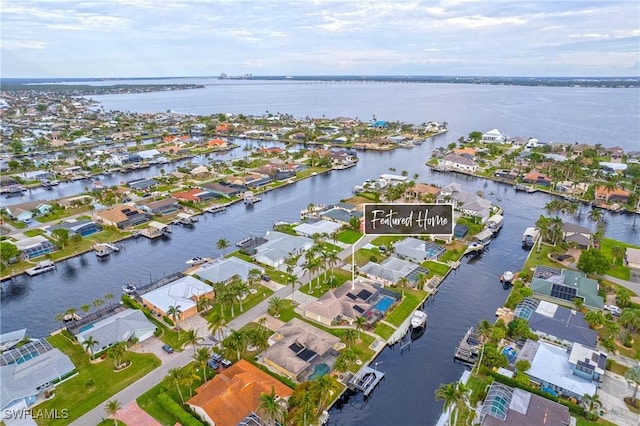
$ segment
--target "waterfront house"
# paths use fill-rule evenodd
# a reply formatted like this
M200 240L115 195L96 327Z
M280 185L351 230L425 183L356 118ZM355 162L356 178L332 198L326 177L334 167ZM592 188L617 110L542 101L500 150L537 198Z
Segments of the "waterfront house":
M441 189L435 186L422 183L417 183L413 186L408 186L404 194L404 198L407 200L415 199L419 201L434 200Z
M217 149L224 149L228 147L228 143L221 139L212 139L207 142L207 147Z
M276 330L269 340L270 347L259 355L260 362L271 370L298 382L304 382L309 380L309 376L314 373L314 367L320 365L330 368L339 354L338 350L341 342L339 338L315 327L298 318L294 318Z
M156 326L151 322L147 318L142 311L135 309L125 309L121 311L92 323L84 325L77 331L74 332L75 337L79 344L91 338L98 343L95 347L88 347L87 350L93 355L97 354L120 342L127 342L134 338L141 342L153 336L156 330Z
M215 182L201 185L206 189L209 189L215 194L228 198L239 195L245 191L246 191L247 187L243 185L234 184L223 181L219 182Z
M508 181L514 181L517 179L518 175L517 171L513 170L499 169L494 172L494 176Z
M136 205L137 208L150 214L157 215L166 215L174 213L180 209L180 204L179 206L178 201L170 197L169 197L155 201L150 201L138 202Z
M4 419L19 410L29 408L37 402L38 397L42 398L43 392L53 388L55 383L75 374L75 367L70 358L57 348L53 348L45 339L35 339L22 346L2 352L0 366L0 400L1 410L0 419ZM8 424L13 424L14 417L6 418Z
M526 319L530 328L535 334L544 339L553 342L559 342L565 346L570 346L574 343L578 343L585 346L595 347L597 342L597 331L591 329L585 320L582 312L560 306L556 304L542 300L537 300L533 298L526 298L517 305L514 311L514 316Z
M201 419L209 424L217 426L258 425L263 424L259 418L255 420L260 402L260 395L267 395L274 391L278 400L286 400L293 394L293 390L242 358L230 367L224 369L217 374L213 378L196 389L196 395L189 399L186 403Z
M262 275L264 272L264 268L233 256L228 258L218 258L201 266L195 273L196 276L211 283L221 283L226 284L235 277L239 277L242 281L246 282L252 270L258 270Z
M507 143L507 138L497 129L493 129L481 135L480 142L483 143L498 143L503 144Z
M485 199L474 193L460 190L458 186L454 186L450 187L449 185L439 192L438 201L439 203L446 202L453 203L455 209L459 211L464 215L471 218L475 218L481 224L485 224L491 215L491 201Z
M300 254L314 246L314 243L312 239L300 236L295 236L275 231L268 231L264 237L267 241L255 248L254 259L258 262L271 267L277 268L285 262L292 255Z
M320 235L324 234L329 235L333 235L342 228L341 224L332 221L326 220L320 220L316 221L306 222L296 226L292 229L299 235L312 238L315 234Z
M135 190L148 190L159 183L158 181L152 178L148 178L150 179L140 179L129 181L128 180L127 185L131 188Z
M141 210L140 210L135 207L123 204L120 204L108 209L100 211L94 214L95 220L106 225L115 226L121 229L141 224L150 221L150 215Z
M543 397L518 388L513 388L496 381L491 384L481 408L479 417L481 426L506 426L510 425L527 426L554 425L571 425L571 417L568 407Z
M348 281L339 287L328 291L317 299L313 300L301 307L304 317L327 326L333 326L343 321L352 324L359 316L364 316L373 309L376 303L383 297L381 291L375 286L373 282L362 277L358 277L355 281Z
M407 258L415 262L420 263L428 259L433 259L435 260L444 253L445 249L434 243L428 242L412 237L408 237L396 242L393 245L395 254L403 258Z
M575 195L581 195L585 193L588 188L589 184L583 182L561 181L562 182L557 182L555 186L555 190L560 193Z
M419 275L426 276L429 272L427 269L413 263L394 256L390 256L379 264L371 261L359 268L359 272L366 275L368 278L386 285L394 285L403 279L407 280L409 284L413 286L417 283Z
M629 200L630 192L625 190L621 188L615 188L611 189L604 186L597 186L594 193L596 202L626 204Z
M23 260L28 260L51 253L57 250L57 246L42 235L36 235L36 236L24 238L13 242L20 252L20 255Z
M45 231L48 236L53 236L53 232L57 229L63 229L68 230L69 236L78 235L85 237L93 234L102 231L102 227L94 221L88 219L80 220L71 219L58 224L47 227Z
M561 396L574 398L580 402L584 395L594 396L603 378L607 357L603 352L574 343L569 351L564 347L547 342L528 339L517 354L517 360L528 360L531 366L525 373L529 376L530 380L549 391L554 392Z
M443 159L439 160L439 165L440 165L458 170L470 172L474 172L479 169L479 165L474 161L461 155L457 154L448 154Z
M591 309L602 310L604 306L604 302L602 297L598 295L598 283L596 280L589 278L582 272L565 269L560 270L558 275L548 272L549 268L538 266L534 272L534 277L531 283L530 287L533 292L534 297L547 300L565 305L574 306L574 299L578 298L582 300L584 306ZM541 273L537 269L543 269L546 271Z
M214 199L215 198L219 198L219 194L217 194L209 190L197 188L193 188L186 191L176 192L170 195L175 199L181 201L202 202Z
M468 159L473 160L474 160L476 155L476 151L474 148L468 147L465 147L461 148L457 148L453 149L452 153L460 155Z
M163 286L140 295L144 305L161 316L165 316L171 307L180 307L181 313L178 317L179 321L184 320L192 316L197 314L197 300L203 297L212 299L214 295L212 287L197 279L191 276L184 276Z
M529 184L545 186L549 186L553 180L548 176L537 171L533 171L526 174L522 178L522 182Z
M563 241L577 245L579 248L586 249L590 248L593 243L592 238L591 229L573 223L565 222L562 226L563 237Z
M631 248L630 246L625 249L625 254L624 261L625 265L632 269L640 270L640 249Z
M319 212L319 216L324 219L346 225L350 224L352 218L354 217L360 220L363 215L362 211L356 210L355 207L342 204L336 204L325 209Z

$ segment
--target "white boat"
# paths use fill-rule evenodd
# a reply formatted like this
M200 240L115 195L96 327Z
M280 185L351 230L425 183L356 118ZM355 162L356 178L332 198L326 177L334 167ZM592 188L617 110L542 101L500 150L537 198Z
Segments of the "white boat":
M411 325L413 329L422 328L426 326L427 317L426 313L420 310L416 310L413 314L413 315L411 319Z
M188 265L197 265L202 264L207 262L207 258L197 256L190 259L185 262Z
M512 283L515 277L515 273L511 271L505 271L500 278L500 282L506 285Z
M43 260L45 261L41 261L34 267L26 269L25 271L29 276L33 276L57 269L56 265L52 261L48 260Z
M495 234L496 233L501 229L503 225L504 218L503 216L499 214L495 214L489 218L487 222L486 229L490 231Z
M465 250L464 255L472 253L476 253L480 252L484 250L485 245L478 242L472 242L472 243L468 245L467 249Z
M122 287L122 289L123 293L129 295L130 295L136 292L137 288L131 283L129 283Z

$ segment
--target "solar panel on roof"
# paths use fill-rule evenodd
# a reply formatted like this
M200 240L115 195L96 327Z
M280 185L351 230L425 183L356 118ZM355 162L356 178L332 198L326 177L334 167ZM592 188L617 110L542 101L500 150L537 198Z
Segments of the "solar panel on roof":
M346 296L350 298L352 300L356 300L357 296L356 296L349 292L349 293L346 294Z
M299 358L305 361L308 361L313 358L316 354L316 352L310 349L305 349L299 353L296 354L298 358Z
M305 348L297 342L293 342L289 347L293 352L297 354L303 350Z
M365 300L367 300L372 294L372 293L364 289L362 289L357 295L360 299Z
M357 305L355 305L354 304L353 309L360 313L363 313L364 311L365 310L361 307Z

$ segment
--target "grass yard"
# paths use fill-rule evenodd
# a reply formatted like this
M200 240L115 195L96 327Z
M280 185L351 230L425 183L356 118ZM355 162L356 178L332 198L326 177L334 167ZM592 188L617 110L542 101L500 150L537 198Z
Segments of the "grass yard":
M347 244L353 244L361 238L363 234L359 232L349 229L337 233L339 234L336 235L336 239L341 242Z
M373 331L376 334L386 341L391 337L396 329L393 328L386 324L381 322L377 322Z
M71 358L78 372L76 376L57 386L56 385L55 397L38 405L38 409L47 410L56 410L69 409L69 418L53 420L39 420L37 424L58 425L65 425L81 416L159 366L161 361L153 354L142 354L127 352L126 359L133 363L125 370L118 372L114 372L112 362L108 359L96 364L91 364L89 356L84 351L80 345L76 344L63 334L58 334L47 339L54 347L58 348Z
M444 265L440 263L431 261L424 261L421 265L429 270L429 274L427 274L427 278L432 278L435 274L443 278L450 269L449 265Z
M410 317L415 310L425 298L428 294L426 292L419 290L415 290L403 289L402 292L404 296L400 304L394 307L384 320L396 326L400 326L407 317Z

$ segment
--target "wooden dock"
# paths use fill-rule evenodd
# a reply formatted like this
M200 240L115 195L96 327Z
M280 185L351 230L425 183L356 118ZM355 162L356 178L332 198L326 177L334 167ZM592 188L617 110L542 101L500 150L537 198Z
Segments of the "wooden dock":
M478 359L481 347L481 341L479 336L475 332L474 328L470 327L461 341L456 350L454 356L454 361L469 365L474 365Z

